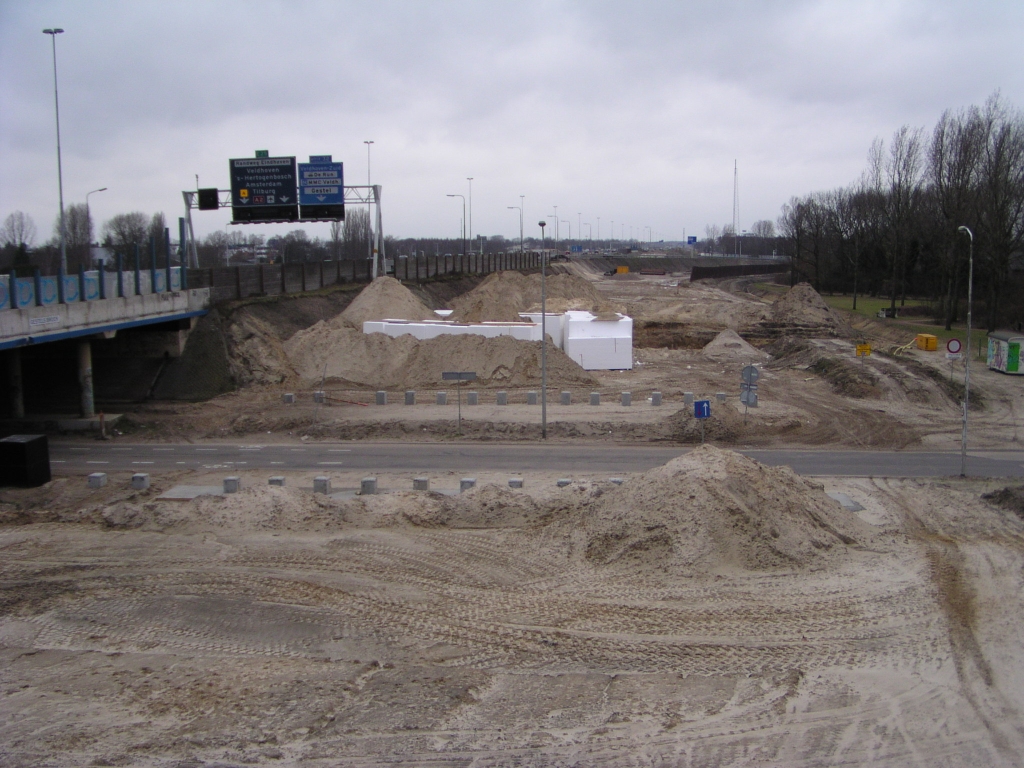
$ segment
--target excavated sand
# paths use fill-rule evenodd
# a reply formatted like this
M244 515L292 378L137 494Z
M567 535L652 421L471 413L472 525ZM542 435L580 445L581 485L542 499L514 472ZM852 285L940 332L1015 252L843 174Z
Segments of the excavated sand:
M441 375L445 371L475 371L479 385L527 386L541 383L541 344L506 337L488 338L478 335L447 335L421 341L408 334L394 338L381 333L365 334L337 321L321 322L297 333L283 345L291 364L306 383L318 383L326 370L326 380L331 386L346 385L384 389L406 389L427 386L445 386ZM549 345L547 355L548 377L550 385L596 384L598 380L556 348Z
M451 306L453 313L450 320L472 323L488 321L520 321L519 312L540 311L541 295L541 278L539 274L525 275L511 271L492 274L473 290L453 300ZM598 293L590 281L572 274L547 275L545 286L547 312L562 312L568 310L587 310L599 315L620 310Z
M754 347L741 338L735 331L730 329L721 332L703 348L703 355L710 359L722 362L747 362L751 363L769 361L771 356Z
M849 335L849 330L846 324L825 302L808 282L798 284L777 299L772 305L771 323L777 325L808 332L813 332L829 335Z
M341 313L340 318L355 329L361 331L364 322L388 319L403 319L412 321L427 320L437 320L438 316L396 279L388 276L382 276L377 278L361 291L348 307Z
M821 487L803 479L786 467L767 467L732 451L705 446L635 478L591 502L575 524L581 526L585 559L597 565L619 565L632 571L709 572L738 568L753 570L806 567L823 564L844 555L847 545L862 544L873 537L868 525L843 510Z

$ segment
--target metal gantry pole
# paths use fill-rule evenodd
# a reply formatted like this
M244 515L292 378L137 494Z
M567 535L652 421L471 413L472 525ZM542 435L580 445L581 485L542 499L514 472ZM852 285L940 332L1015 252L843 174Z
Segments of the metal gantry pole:
M967 233L969 240L969 272L967 318L967 338L965 368L965 392L963 404L961 456L961 477L966 477L966 457L968 433L968 417L970 386L971 345L973 284L973 233L967 226L960 226L957 231Z
M541 395L542 417L542 439L546 439L547 434L546 425L546 403L547 381L546 354L546 295L545 284L546 262L545 227L547 223L543 220L538 223L542 231L541 270L542 342L541 354L542 358L542 390Z
M472 183L473 177L467 177L467 181L469 182L469 203L468 222L469 238L471 241L473 237L472 232Z

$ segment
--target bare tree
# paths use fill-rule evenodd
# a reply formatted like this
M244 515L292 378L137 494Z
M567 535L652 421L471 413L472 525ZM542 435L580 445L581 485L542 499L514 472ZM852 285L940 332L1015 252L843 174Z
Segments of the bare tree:
M163 212L156 212L151 218L149 223L147 240L152 244L147 246L150 257L157 257L162 261L166 256L165 239L166 221Z
M904 125L894 133L882 170L882 181L885 186L887 223L891 264L891 309L895 310L897 297L902 291L905 302L907 254L913 220L920 203L923 179L922 144L923 129Z
M92 240L92 228L87 207L83 204L71 204L65 210L64 222L66 251L69 271L73 272L78 270L79 265L85 268L90 268L90 248ZM54 239L59 242L61 221L58 214L54 223Z
M0 244L17 248L24 246L25 250L31 247L36 237L36 227L31 217L21 211L14 211L6 217L0 231Z
M343 221L333 220L330 225L331 258L335 260L339 259L341 255L344 229L344 225Z
M137 248L141 251L146 244L149 228L149 221L144 213L137 212L122 214L117 214L104 224L104 242L118 254L123 257L125 267L132 269L135 265L135 253Z
M346 258L351 259L365 258L369 250L369 243L371 235L369 212L364 209L346 210L346 216L344 224L344 253Z

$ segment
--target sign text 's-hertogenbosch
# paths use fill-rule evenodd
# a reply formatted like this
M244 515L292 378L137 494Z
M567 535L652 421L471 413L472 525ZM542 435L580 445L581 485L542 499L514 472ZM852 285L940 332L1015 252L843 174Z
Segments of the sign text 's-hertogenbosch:
M234 159L230 160L230 166L233 221L294 221L298 219L298 208L295 157L261 157Z

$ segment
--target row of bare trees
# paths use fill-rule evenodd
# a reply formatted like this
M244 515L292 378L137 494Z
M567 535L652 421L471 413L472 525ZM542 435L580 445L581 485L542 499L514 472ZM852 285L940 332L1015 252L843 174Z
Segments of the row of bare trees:
M967 227L973 236L976 310L989 329L1024 322L1024 115L1006 105L996 93L982 106L944 112L929 136L922 129L905 126L896 131L888 143L876 139L869 150L867 168L856 182L847 187L795 197L784 205L778 221L778 231L792 260L792 281L809 280L817 290L851 292L855 296L866 293L888 297L891 308L904 303L908 295L931 300L934 312L949 328L962 315L966 301L970 238L960 227Z

